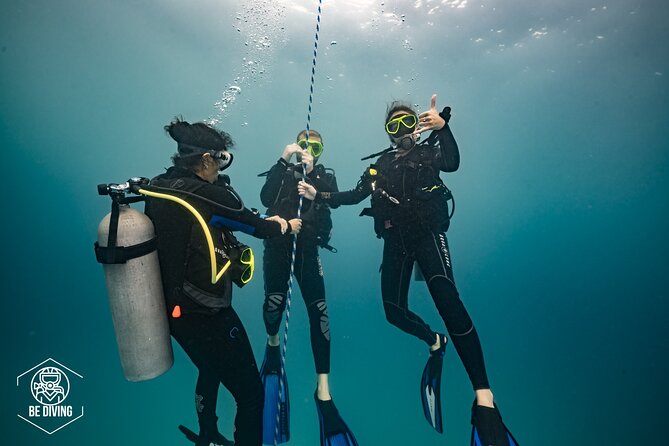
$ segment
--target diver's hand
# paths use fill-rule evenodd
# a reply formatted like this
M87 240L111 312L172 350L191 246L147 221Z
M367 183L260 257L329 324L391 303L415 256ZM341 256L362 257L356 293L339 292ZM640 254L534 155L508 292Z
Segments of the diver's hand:
M273 221L279 223L281 227L281 234L285 234L288 229L288 224L286 220L281 217L277 215L273 216L271 216L266 218L266 220L271 221Z
M296 144L293 143L286 146L283 152L282 157L284 161L289 162L293 155L297 153L302 152L302 148Z
M302 220L297 218L295 218L288 221L289 225L290 223L291 230L291 234L297 234L300 232L302 225Z
M420 114L417 128L414 132L414 134L419 134L427 131L434 130L439 130L443 128L446 124L446 122L439 114L436 107L436 94L433 94L431 100L431 105L429 110Z
M316 197L317 191L314 187L314 186L309 184L304 181L300 181L298 184L298 191L299 195L313 201Z
M297 156L298 161L306 166L306 171L305 169L306 174L310 174L313 170L313 165L314 161L313 157L309 152L308 150L303 150L301 149Z

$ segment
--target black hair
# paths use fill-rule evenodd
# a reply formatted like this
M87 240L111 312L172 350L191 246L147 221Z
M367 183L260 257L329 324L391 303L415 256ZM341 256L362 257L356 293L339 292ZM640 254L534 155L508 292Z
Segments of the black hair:
M309 136L315 136L321 139L321 143L323 143L323 139L321 134L317 131L312 129L313 130L309 130ZM306 136L307 130L302 130L297 134L296 141L299 141L301 136L307 137Z
M201 156L194 155L200 155L209 151L218 151L229 150L234 144L230 135L226 132L217 129L203 122L198 122L191 124L180 117L174 117L176 118L163 128L178 145L178 151L171 158L174 165L186 169L193 170L199 166L201 162Z
M411 105L405 102L401 101L394 101L388 105L386 112L384 124L385 125L393 114L398 111L402 111L406 112L410 114L417 115L417 114Z

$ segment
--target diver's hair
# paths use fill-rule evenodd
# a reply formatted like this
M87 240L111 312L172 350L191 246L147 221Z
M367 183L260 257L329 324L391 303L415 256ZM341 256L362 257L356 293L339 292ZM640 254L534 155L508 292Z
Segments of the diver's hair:
M194 170L201 165L201 155L207 151L216 151L229 150L234 144L230 135L226 132L217 129L203 122L198 122L191 124L179 116L174 118L175 119L163 128L175 142L179 143L178 152L171 157L174 166L190 170ZM184 146L189 146L183 151ZM196 150L201 148L201 152Z
M415 111L411 105L405 102L401 101L394 101L387 106L384 124L385 125L388 121L391 115L398 111L404 111L408 113L416 115Z
M309 131L309 136L315 136L321 139L321 143L323 143L323 139L321 134L318 131L311 129ZM307 129L306 131L306 129L299 132L296 138L296 141L298 141L304 137L306 138Z

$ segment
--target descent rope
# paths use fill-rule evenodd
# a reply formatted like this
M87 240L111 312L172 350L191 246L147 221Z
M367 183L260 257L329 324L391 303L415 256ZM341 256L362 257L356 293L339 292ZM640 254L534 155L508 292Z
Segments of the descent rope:
M287 348L288 334L290 314L292 289L297 246L297 235L294 234L291 258L291 262L286 304L286 314L283 341L281 360L281 376L279 382L279 396L277 404L277 411L274 440L274 446L278 445L279 430L281 409L281 403L285 390L283 386L285 374L285 364ZM312 109L316 66L319 35L320 29L322 0L319 0L318 5L316 30L315 34L311 73L310 89L306 129L306 133L307 145L309 140L310 125ZM297 212L297 218L300 220L303 201L303 197L300 195ZM305 178L306 169L306 165L303 164L303 178Z

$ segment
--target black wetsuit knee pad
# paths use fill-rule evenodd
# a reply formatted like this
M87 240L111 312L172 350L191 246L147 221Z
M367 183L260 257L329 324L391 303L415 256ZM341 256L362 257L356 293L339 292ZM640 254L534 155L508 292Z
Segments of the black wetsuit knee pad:
M266 328L267 333L270 335L276 335L279 329L283 312L286 306L286 295L275 293L266 295L264 304L263 305L263 318Z

